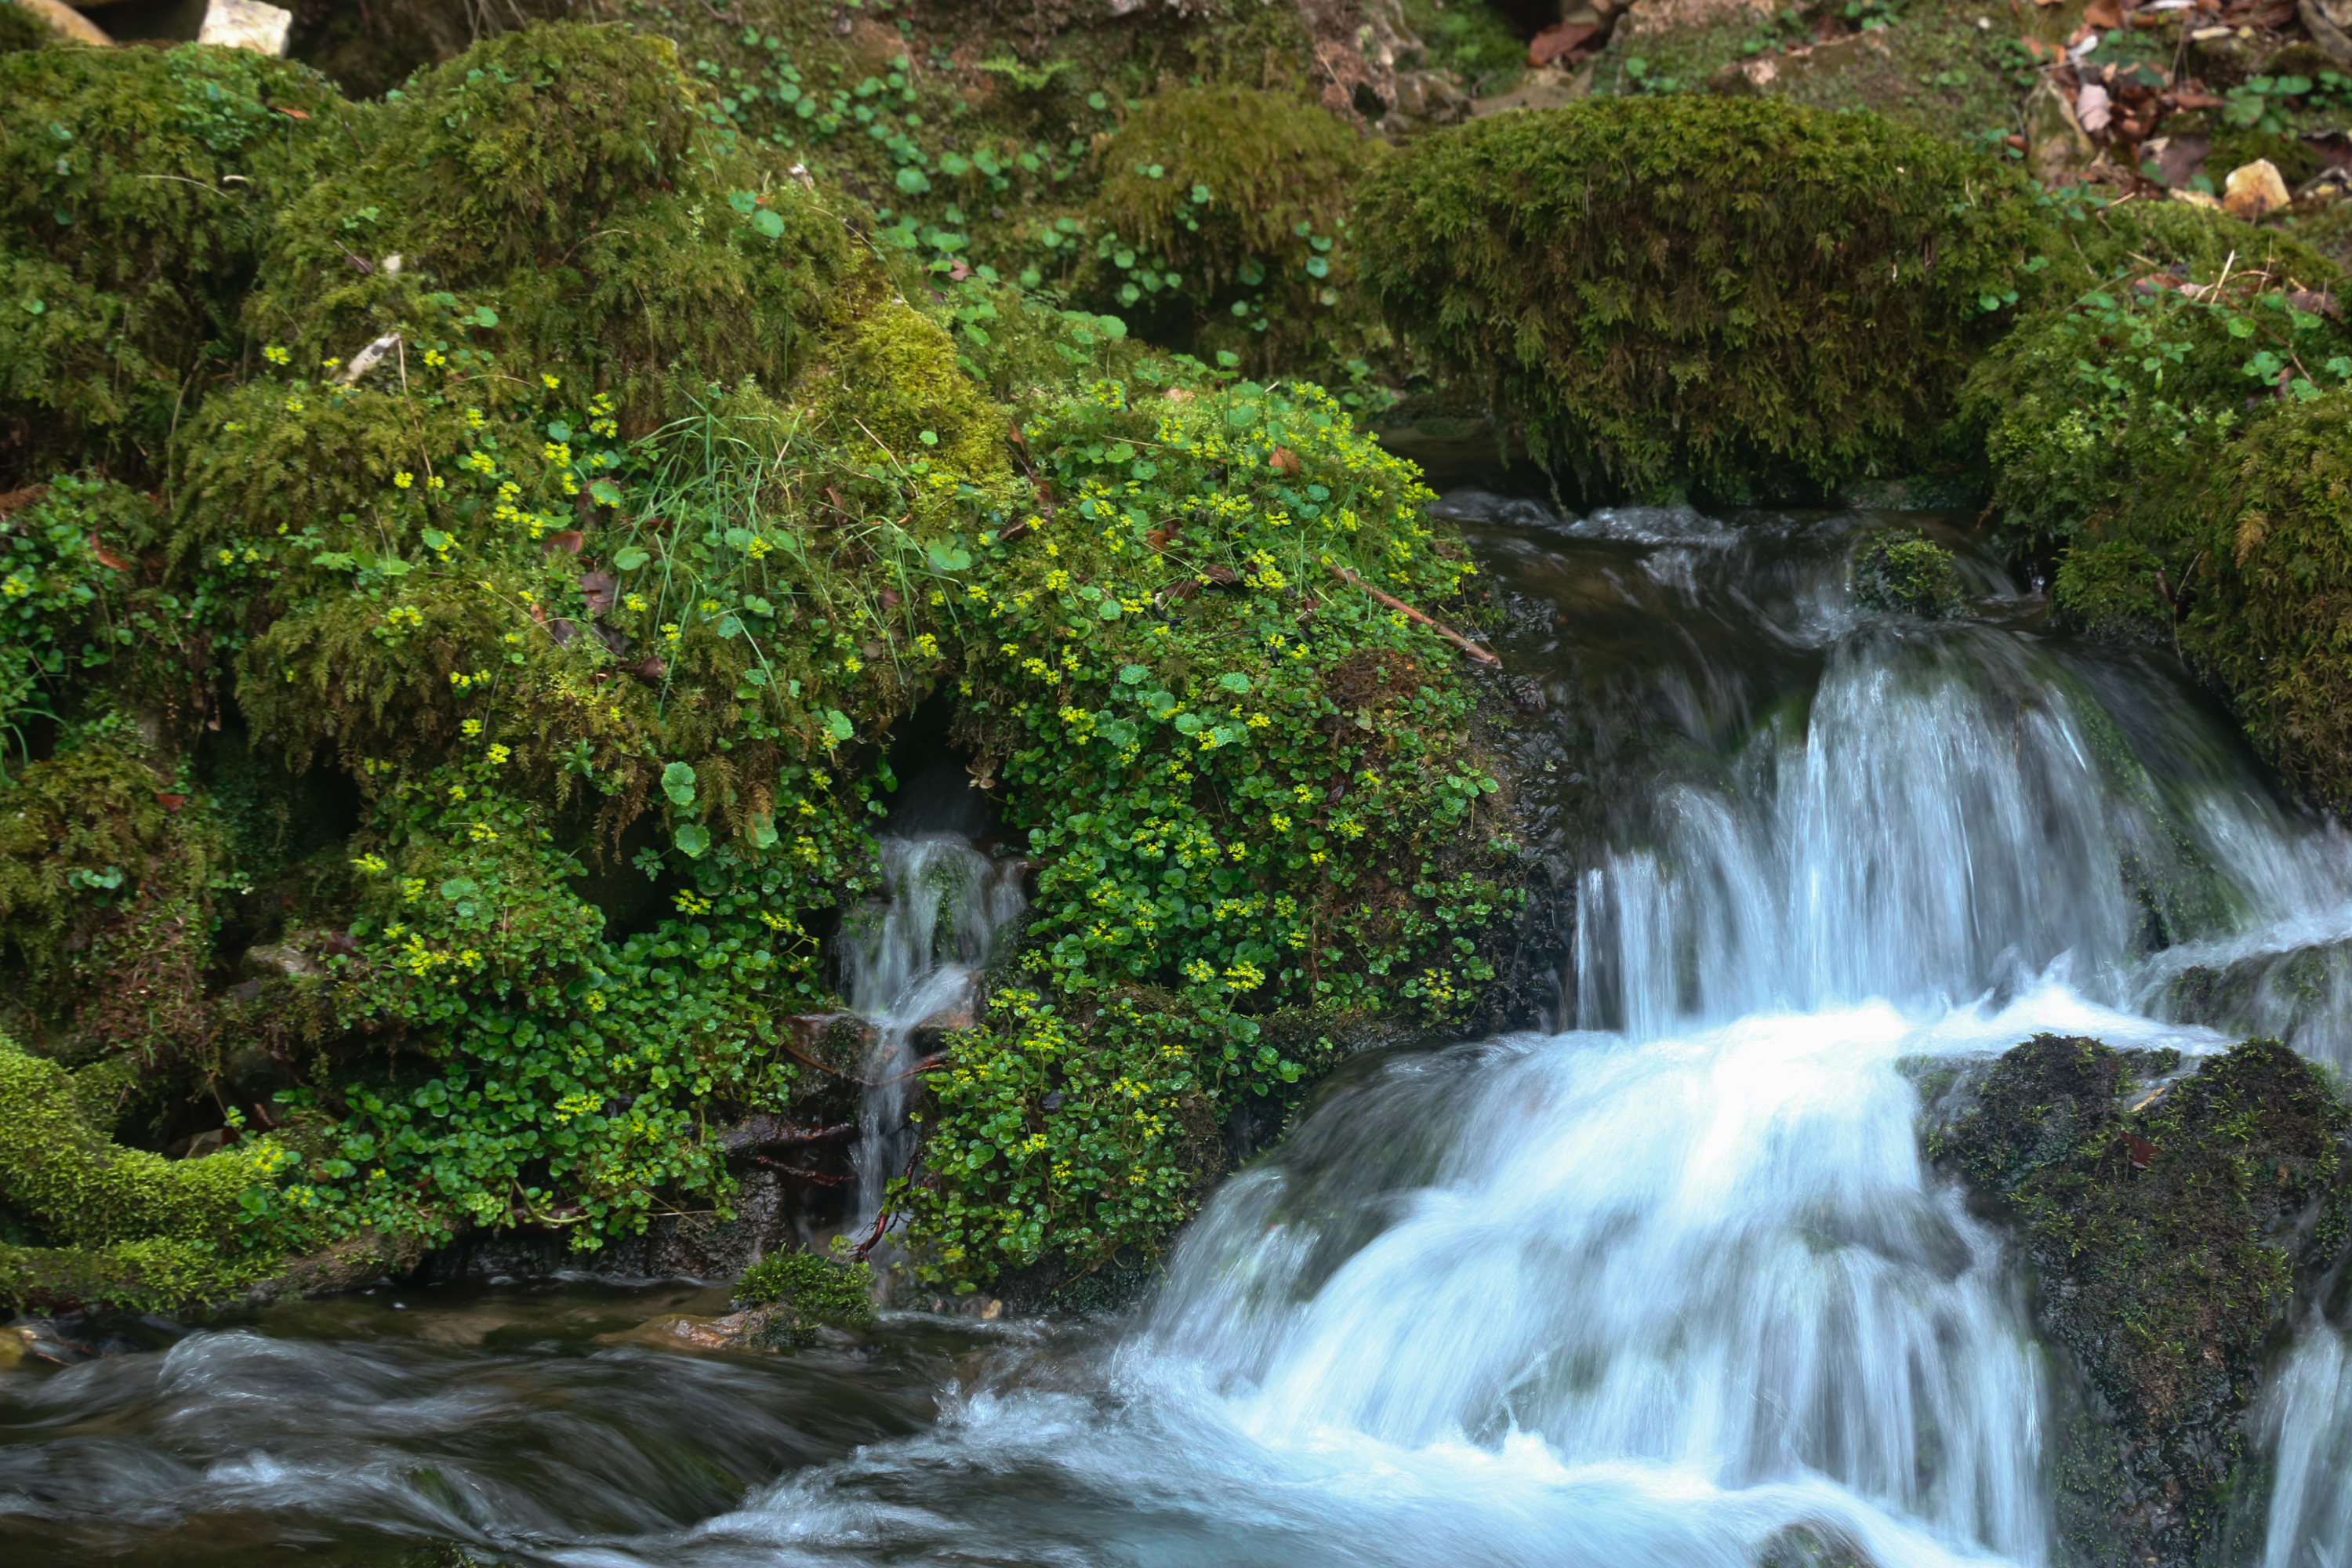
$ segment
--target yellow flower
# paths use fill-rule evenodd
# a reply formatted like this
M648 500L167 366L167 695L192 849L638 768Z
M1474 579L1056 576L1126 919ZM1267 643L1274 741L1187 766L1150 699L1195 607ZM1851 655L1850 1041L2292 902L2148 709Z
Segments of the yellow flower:
M404 489L411 488L414 482L414 475L405 469L396 473L394 478L395 487Z
M542 372L541 378L545 388L551 391L560 388L561 379L556 375Z

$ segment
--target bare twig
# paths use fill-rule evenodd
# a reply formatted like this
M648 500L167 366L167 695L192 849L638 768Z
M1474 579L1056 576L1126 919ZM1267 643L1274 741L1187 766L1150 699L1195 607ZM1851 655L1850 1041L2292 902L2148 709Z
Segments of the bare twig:
M1502 668L1502 662L1497 656L1411 605L1366 582L1345 567L1328 560L1324 563L1339 578L1369 593L1385 605L1404 615L1413 621L1427 627L1481 663L1497 669Z

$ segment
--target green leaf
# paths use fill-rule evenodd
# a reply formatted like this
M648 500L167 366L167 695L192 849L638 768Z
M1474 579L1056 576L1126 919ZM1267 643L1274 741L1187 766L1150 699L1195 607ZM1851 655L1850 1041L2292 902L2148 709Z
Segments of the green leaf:
M495 310L486 305L478 307L472 314L471 319L476 325L486 329L498 327L500 320Z
M639 547L632 545L625 547L616 552L613 559L613 564L615 570L623 573L635 572L646 564L651 558L649 552Z
M610 479L599 478L590 481L589 491L592 499L598 504L605 506L618 506L623 501L623 492Z
M445 880L441 885L439 891L445 899L454 902L476 895L479 890L478 885L471 879L462 877L456 877Z
M755 848L763 850L773 847L780 840L771 816L763 815L753 817L750 824L750 838Z
M669 763L664 769L661 782L665 793L674 805L681 808L693 805L697 779L695 769L682 761Z
M1148 678L1149 672L1145 666L1139 664L1127 664L1122 667L1118 673L1118 679L1121 683L1131 686L1139 684Z
M710 839L707 828L698 823L679 826L674 832L673 837L676 847L691 858L699 858L709 847Z
M907 167L898 171L895 181L898 189L908 195L919 195L928 193L931 188L931 184L927 175L918 169Z
M1220 677L1216 683L1221 689L1236 693L1246 694L1251 689L1251 683L1247 675L1237 672L1230 672Z
M971 565L971 556L960 547L949 542L934 542L929 548L929 558L934 569L942 573L955 573L964 571Z
M855 735L855 724L846 715L837 710L826 710L825 718L829 733L837 741L847 741Z
M771 239L780 239L785 231L785 225L781 214L764 208L752 215L752 226L761 235Z

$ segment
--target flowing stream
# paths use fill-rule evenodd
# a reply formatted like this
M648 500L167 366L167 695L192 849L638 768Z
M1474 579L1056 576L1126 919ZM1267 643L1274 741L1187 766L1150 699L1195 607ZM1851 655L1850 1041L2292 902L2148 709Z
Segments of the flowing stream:
M1153 1298L1117 1322L1053 1325L890 1314L870 1345L779 1358L679 1356L632 1337L655 1311L716 1310L723 1289L386 1292L279 1308L220 1330L118 1324L146 1353L0 1374L0 1538L19 1563L228 1563L278 1546L343 1563L390 1563L425 1541L583 1567L788 1563L1753 1565L1812 1561L1824 1545L1883 1566L2055 1561L2050 1478L2056 1382L2001 1244L1920 1161L1910 1068L1924 1058L1997 1052L2042 1029L2209 1052L2259 1028L2352 1066L2352 845L2275 795L2228 727L2163 659L2049 635L2038 609L1958 532L1970 609L1937 624L1856 610L1843 563L1868 514L1742 517L1630 509L1565 521L1531 504L1464 493L1446 501L1512 607L1502 651L1548 698L1515 740L1538 842L1578 900L1558 1032L1370 1054L1335 1073L1285 1144L1226 1183L1180 1244ZM866 1212L905 1156L901 1081L921 1028L959 1005L1020 896L968 842L911 833L887 845L892 901L843 950L850 994L877 1029L858 1198ZM2325 1301L2309 1304L2254 1420L2272 1467L2263 1568L2352 1564L2352 1358Z

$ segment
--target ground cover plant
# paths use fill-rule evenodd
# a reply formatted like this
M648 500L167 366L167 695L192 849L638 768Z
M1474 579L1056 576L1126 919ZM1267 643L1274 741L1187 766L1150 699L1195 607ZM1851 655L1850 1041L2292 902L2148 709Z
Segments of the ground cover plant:
M286 1256L346 1243L399 1248L501 1226L555 1229L591 1251L667 1212L724 1210L732 1184L717 1128L744 1115L834 1114L855 1068L778 1021L835 1006L824 939L871 886L893 726L938 694L1045 868L1018 988L937 1068L929 1174L897 1199L918 1268L965 1287L1012 1265L1157 1246L1204 1190L1223 1109L1306 1071L1315 1046L1272 1047L1258 1020L1402 1008L1438 1021L1475 1008L1491 933L1516 912L1512 862L1453 650L1369 591L1442 606L1472 574L1410 468L1379 450L1331 395L1140 346L1123 324L994 276L929 272L873 210L730 122L668 41L628 27L552 26L492 38L376 104L331 107L337 151L249 239L250 285L210 306L223 351L171 384L181 403L155 448L113 465L92 434L80 474L28 452L7 512L11 837L0 893L26 1057L123 1080L61 1160L93 1173L116 1162L104 1139L226 1144L235 1234L178 1224L167 1268L11 1191L14 1300L199 1301L266 1281ZM174 57L79 52L91 116ZM333 779L350 819L323 844L286 832L299 794ZM1319 279L1331 248L1311 225L1237 234ZM1241 217L1187 192L1160 244Z

